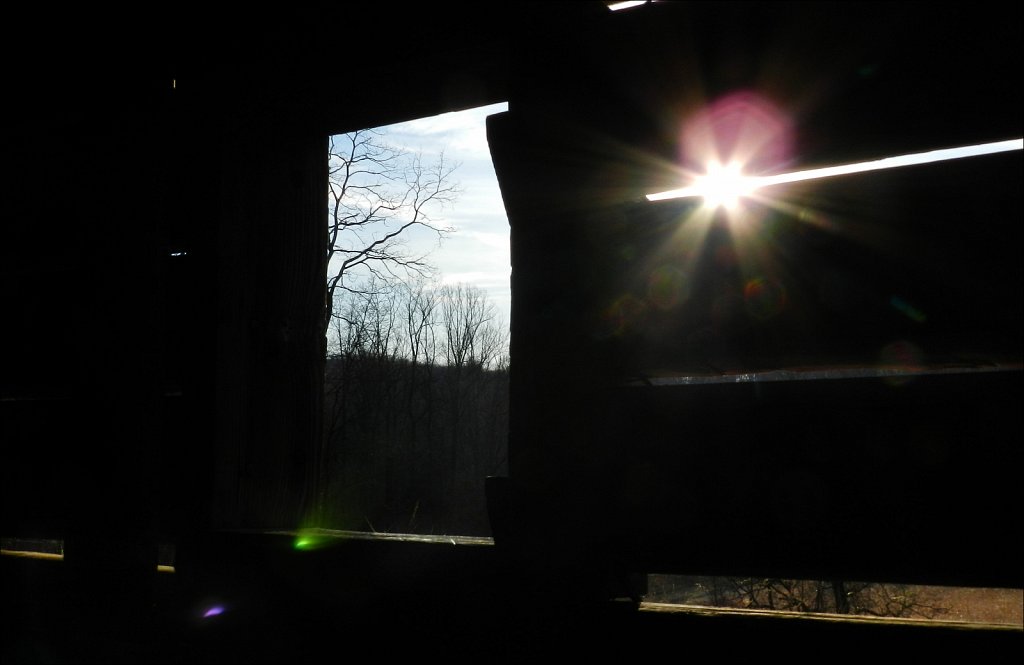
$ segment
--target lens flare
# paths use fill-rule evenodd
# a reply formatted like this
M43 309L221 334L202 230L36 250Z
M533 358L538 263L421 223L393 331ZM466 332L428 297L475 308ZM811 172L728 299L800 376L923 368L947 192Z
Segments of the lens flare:
M791 162L794 143L793 124L789 116L768 99L755 91L741 90L717 99L686 122L682 132L680 163L690 171L705 169L707 164L714 162L721 164L738 163L748 173L777 172Z
M744 173L775 172L792 162L793 126L790 118L765 97L753 91L739 91L727 95L707 105L686 122L680 138L680 159L687 187L647 196L652 201L692 196L704 198L705 206L712 209L724 208L728 210L737 207L741 198L750 194L758 183Z
M922 311L898 296L893 296L890 300L890 305L916 323L925 323L927 320L927 315Z
M744 300L747 311L755 318L765 320L772 318L778 314L785 308L787 300L785 287L780 283L764 277L757 277L748 281L744 288Z
M324 534L315 529L301 529L296 535L292 545L295 550L302 551L307 551L320 549L337 544L337 539Z
M668 310L673 309L689 297L689 292L686 274L680 269L670 265L663 265L653 271L648 279L648 300L661 310Z
M602 321L603 337L616 337L632 333L641 323L647 314L647 303L632 294L626 294L621 296L608 306L602 313Z
M210 607L203 613L202 618L209 618L223 614L225 610L225 607L221 605L215 605Z

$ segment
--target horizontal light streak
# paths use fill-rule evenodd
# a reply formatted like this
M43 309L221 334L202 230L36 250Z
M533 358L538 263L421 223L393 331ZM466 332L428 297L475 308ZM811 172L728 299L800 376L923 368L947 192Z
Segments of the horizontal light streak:
M624 0L624 1L609 3L608 8L612 11L618 11L643 5L647 3L647 0Z
M1024 149L1024 139L1008 140L890 157L869 161L798 171L770 176L748 176L743 179L743 190L748 193L756 189L787 183L852 174L856 173L915 165ZM650 201L657 201L706 195L704 189L699 183L691 186L648 195L645 197Z

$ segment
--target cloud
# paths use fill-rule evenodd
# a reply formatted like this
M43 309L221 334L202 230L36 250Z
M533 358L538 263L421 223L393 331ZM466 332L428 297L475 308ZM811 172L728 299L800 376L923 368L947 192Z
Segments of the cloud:
M433 217L436 222L457 229L438 248L436 236L430 234L412 234L407 237L407 249L417 254L429 253L429 261L437 267L444 283L467 282L483 288L502 316L508 321L510 302L510 260L509 227L486 140L486 116L507 110L507 104L502 103L464 111L444 114L380 128L384 134L384 140L392 146L423 155L424 162L430 162L443 151L446 159L460 165L453 176L462 191L456 203Z
M473 159L483 159L489 164L490 158L486 135L485 121L487 116L507 110L507 103L501 103L464 111L447 113L380 128L389 143L412 152L421 152L425 154L438 154L443 151L448 156L463 162Z

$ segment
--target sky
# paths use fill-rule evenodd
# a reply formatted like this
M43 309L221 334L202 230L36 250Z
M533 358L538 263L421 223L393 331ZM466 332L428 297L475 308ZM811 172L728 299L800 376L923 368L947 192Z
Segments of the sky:
M507 110L507 102L445 114L377 128L384 133L383 140L390 145L421 155L425 163L430 163L443 151L446 161L451 160L460 164L452 177L462 191L455 204L433 218L443 225L453 227L454 231L437 247L436 238L428 237L421 241L423 249L432 251L428 260L438 268L440 280L446 283L461 282L470 283L483 288L507 325L511 301L509 227L487 143L485 121L487 116Z

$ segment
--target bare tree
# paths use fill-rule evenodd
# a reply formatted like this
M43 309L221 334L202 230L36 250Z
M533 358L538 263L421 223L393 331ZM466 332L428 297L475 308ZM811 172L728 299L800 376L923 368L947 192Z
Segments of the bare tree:
M328 180L327 278L325 304L321 321L321 337L327 337L333 320L335 324L334 352L353 348L342 336L355 333L364 334L364 339L387 346L394 342L383 329L368 331L343 320L346 311L335 303L340 291L371 294L381 285L390 285L394 277L427 276L434 270L427 260L428 250L413 249L409 237L423 231L438 243L451 231L435 217L444 207L453 203L459 192L451 177L458 165L446 161L442 152L434 162L425 164L421 156L387 144L379 130L361 130L331 137L329 145ZM331 436L324 435L320 450L317 475L317 512L322 513L330 478L327 443ZM340 394L327 395L333 412L340 413L344 407ZM389 333L393 328L396 312L385 320L370 317L364 321L387 326ZM336 417L328 417L328 433L338 425ZM376 305L371 301L363 301L364 311ZM359 313L349 303L349 314Z
M372 276L336 299L332 331L332 354L327 361L325 437L328 466L324 476L326 499L325 523L340 528L365 528L438 532L486 533L486 516L482 502L484 476L499 472L505 467L508 411L507 330L482 289L464 284L441 286L422 278L388 282Z
M401 313L406 335L407 346L406 350L408 359L414 364L432 365L436 360L437 349L436 330L439 293L425 280L421 278L400 283L399 288L403 294L400 300Z
M362 130L330 138L329 154L329 211L327 251L328 269L326 304L322 327L325 335L334 314L334 300L338 290L358 290L362 288L355 277L375 276L385 278L429 275L434 270L427 260L428 252L415 250L409 245L409 235L423 230L440 242L451 230L434 217L444 207L453 203L460 191L451 178L458 165L446 161L443 152L433 163L425 164L420 154L412 154L387 144L379 131Z
M469 365L487 367L499 358L507 344L508 334L506 327L497 324L498 314L493 304L489 303L484 290L470 284L459 283L443 286L441 295L442 325L446 340L445 359L449 366L460 367Z

